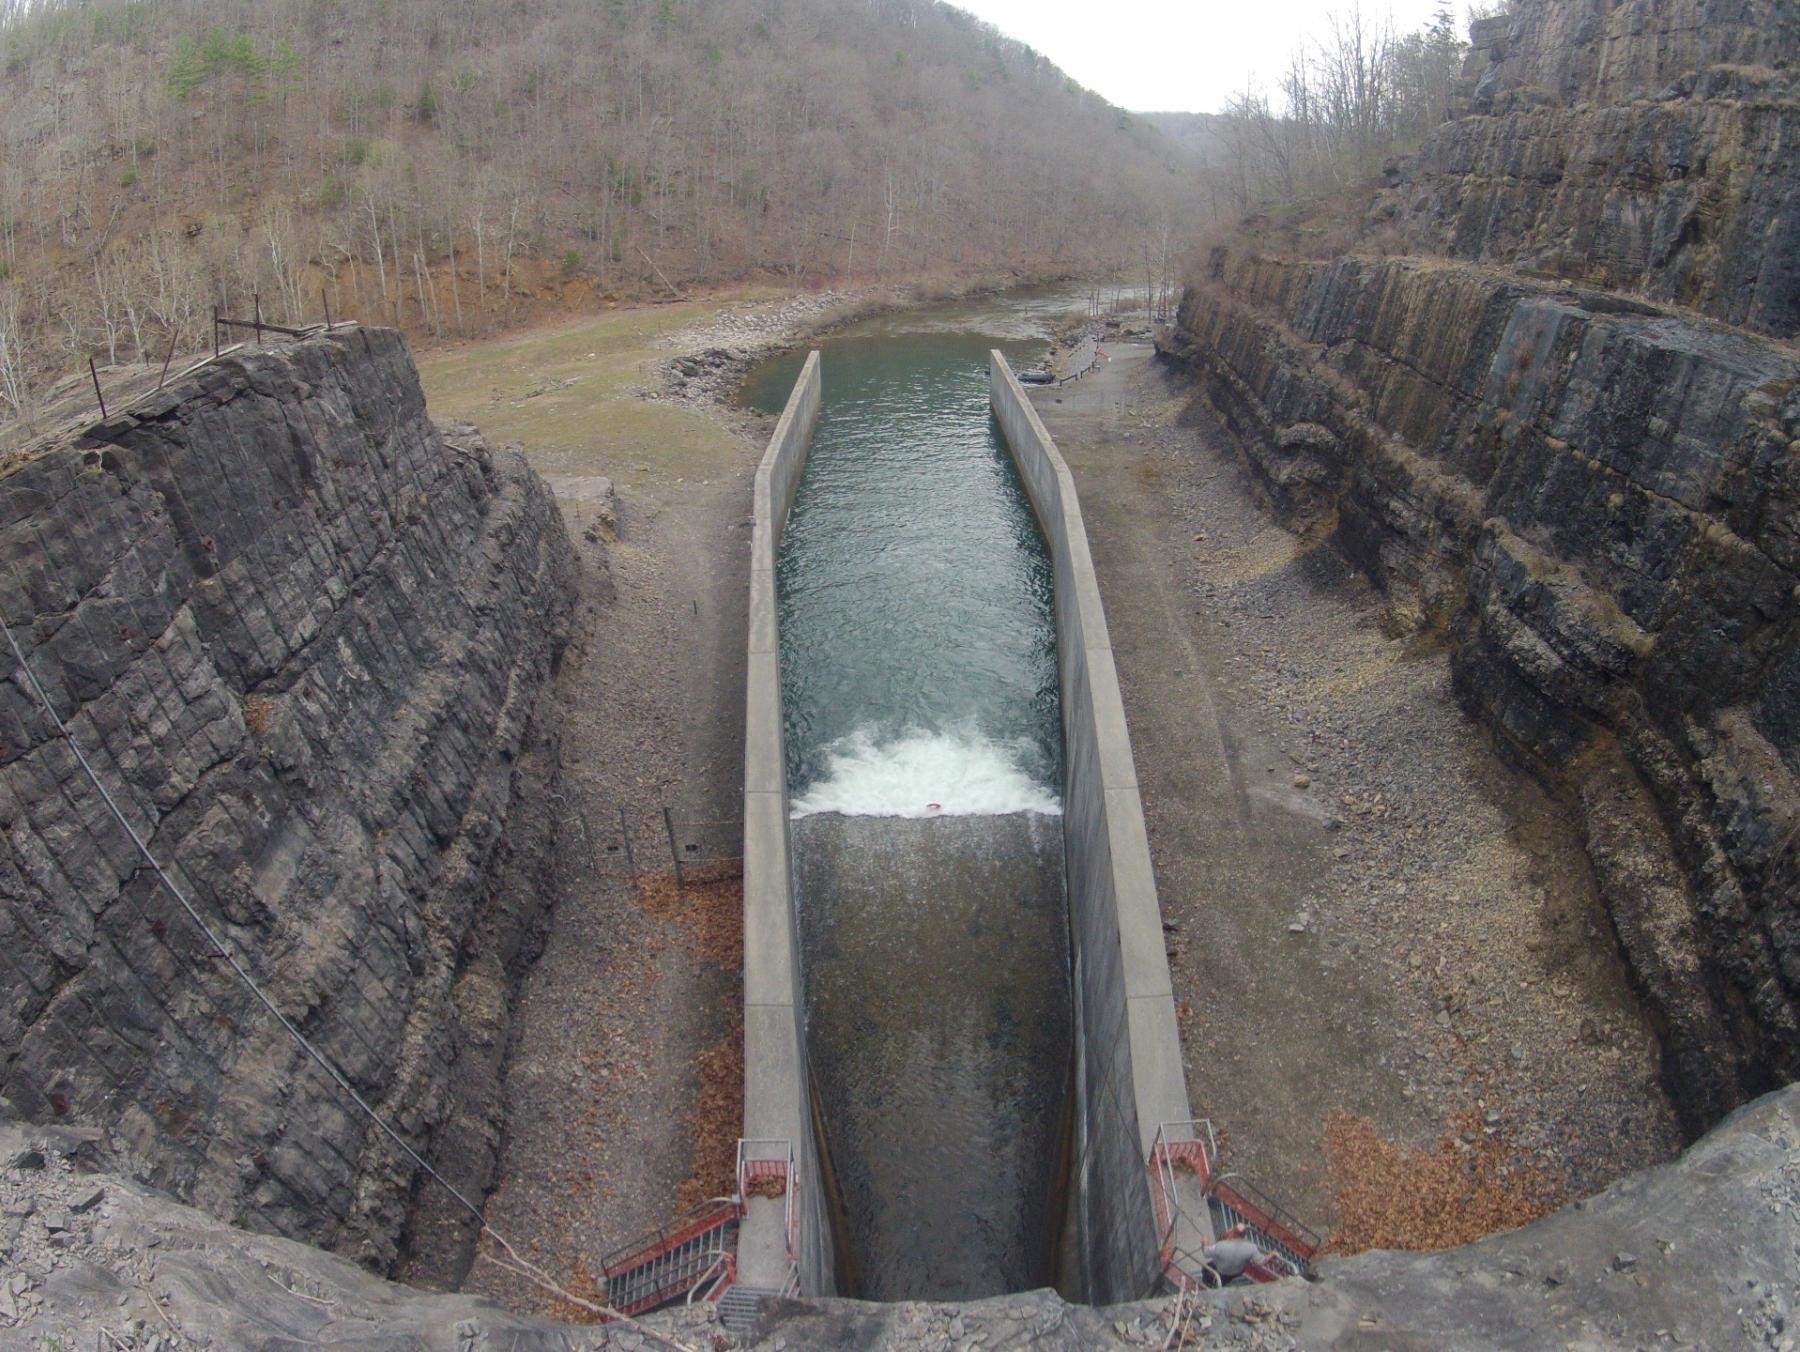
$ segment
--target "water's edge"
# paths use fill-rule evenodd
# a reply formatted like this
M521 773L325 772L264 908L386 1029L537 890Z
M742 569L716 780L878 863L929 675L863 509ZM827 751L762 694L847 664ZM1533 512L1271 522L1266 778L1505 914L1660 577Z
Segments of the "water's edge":
M996 337L952 313L908 313L856 326L824 348L825 402L776 561L782 696L807 1053L854 1294L870 1299L971 1298L1055 1282L1072 1031L1060 794L1062 752L1051 565L1033 513L988 407L987 354Z

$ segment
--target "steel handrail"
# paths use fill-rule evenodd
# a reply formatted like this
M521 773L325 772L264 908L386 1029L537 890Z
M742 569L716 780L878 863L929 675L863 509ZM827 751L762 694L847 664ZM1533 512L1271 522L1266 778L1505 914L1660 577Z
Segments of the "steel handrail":
M739 1138L737 1152L737 1180L740 1205L747 1205L749 1166L753 1164L773 1164L781 1168L784 1200L784 1244L790 1264L797 1264L799 1215L797 1203L798 1178L796 1150L790 1138ZM748 1153L755 1147L782 1146L784 1157L760 1154L753 1157Z
M1178 1220L1186 1213L1180 1203L1174 1164L1174 1146L1191 1144L1199 1146L1202 1166L1199 1183L1203 1193L1209 1190L1217 1153L1216 1138L1210 1121L1201 1118L1160 1124L1153 1139L1151 1158L1157 1177L1158 1189L1166 1216L1158 1218L1163 1224L1158 1246L1160 1252L1167 1252Z
M630 1314L657 1307L684 1293L691 1305L694 1292L712 1278L716 1270L723 1268L721 1275L729 1274L732 1255L728 1249L704 1249L684 1257L681 1264L673 1267L634 1295L621 1299L625 1292L613 1293L609 1288L609 1297L614 1298L622 1312ZM693 1262L711 1257L711 1261L696 1271L692 1267ZM649 1271L648 1265L635 1271Z
M797 1281L798 1243L798 1228L799 1216L797 1204L798 1177L796 1152L790 1140L787 1161L786 1230L787 1252L790 1262L794 1267Z
M1322 1242L1318 1235L1260 1189L1236 1172L1229 1172L1214 1179L1208 1189L1210 1195L1217 1197L1222 1189L1231 1195L1220 1199L1252 1224L1302 1257L1309 1258L1316 1254Z
M737 1198L724 1197L707 1199L691 1208L679 1218L603 1255L602 1272L609 1276L620 1270L638 1265L677 1245L738 1220L742 1214Z
M1177 1223L1188 1215L1179 1198L1177 1161L1197 1162L1198 1181L1209 1208L1216 1207L1231 1221L1240 1221L1254 1231L1270 1253L1270 1262L1255 1262L1245 1271L1255 1281L1273 1281L1290 1274L1304 1276L1321 1244L1318 1235L1268 1195L1235 1172L1217 1173L1217 1137L1209 1120L1161 1123L1153 1139L1150 1163L1155 1182L1154 1210L1159 1231L1158 1244L1166 1276L1181 1290L1220 1280L1204 1257L1175 1244ZM1201 1232L1210 1234L1212 1217L1208 1216Z
M696 1296L709 1280L713 1280L713 1288L701 1299L706 1300L712 1299L720 1281L728 1280L731 1274L732 1253L726 1249L710 1250L713 1261L695 1280L688 1292L684 1304L693 1305Z

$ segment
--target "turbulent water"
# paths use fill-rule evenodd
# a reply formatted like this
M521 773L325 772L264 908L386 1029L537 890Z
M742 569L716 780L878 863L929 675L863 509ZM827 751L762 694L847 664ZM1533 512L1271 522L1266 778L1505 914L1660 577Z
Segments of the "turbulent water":
M938 332L929 318L900 333L888 324L831 342L823 363L823 410L782 541L778 568L789 786L797 811L922 816L934 802L950 813L1054 809L1059 740L1050 568L1030 509L988 411L986 352L995 340L979 333Z
M967 1299L1053 1284L1060 1197L1058 1178L1070 1037L1060 818L1023 812L930 819L816 815L794 822L796 878L802 899L808 1054L846 1238L845 1273L850 1292L867 1299Z
M853 1293L875 1299L970 1298L1054 1282L1062 1134L1071 1043L1059 801L1061 751L1051 567L1036 523L988 408L987 350L997 345L1022 360L1042 352L1041 311L1020 304L931 311L866 324L824 345L822 413L782 541L777 570L783 693L809 1055L842 1226L845 1274ZM790 357L752 382L752 401L779 408L799 364Z
M1025 767L1041 761L1041 750L1023 739L1008 743L992 741L969 724L951 731L909 731L885 739L865 726L826 745L814 781L791 804L795 818L824 813L902 817L945 815L993 815L1024 811L1060 815L1057 794Z

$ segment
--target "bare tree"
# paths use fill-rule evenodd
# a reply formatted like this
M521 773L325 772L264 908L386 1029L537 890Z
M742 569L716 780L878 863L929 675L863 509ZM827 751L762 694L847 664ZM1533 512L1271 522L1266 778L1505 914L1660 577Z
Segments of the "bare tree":
M13 287L0 287L0 398L10 410L10 417L23 420L29 415L30 374L21 321L19 296Z
M670 4L547 0L488 6L469 0L390 0L363 16L350 44L313 8L244 0L0 0L0 264L43 290L16 318L34 370L97 346L127 357L216 304L244 303L259 288L292 313L324 287L340 312L401 321L430 336L512 322L535 303L531 259L575 251L602 286L655 293L770 269L798 285L856 274L995 267L1026 273L1139 262L1132 247L1168 199L1197 200L1205 189L1157 136L1078 88L1034 53L937 0L876 0L848 8L836 0L684 0ZM461 285L473 254L473 294Z
M1355 3L1330 17L1324 38L1297 49L1279 85L1284 107L1278 110L1252 90L1234 97L1223 112L1221 134L1227 152L1211 176L1240 210L1347 184L1368 177L1393 150L1419 138L1446 115L1463 49L1447 7L1424 29L1401 38L1388 19L1373 19Z

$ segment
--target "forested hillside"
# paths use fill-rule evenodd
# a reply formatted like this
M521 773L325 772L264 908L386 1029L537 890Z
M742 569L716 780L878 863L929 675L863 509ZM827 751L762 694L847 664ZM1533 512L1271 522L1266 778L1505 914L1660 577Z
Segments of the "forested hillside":
M1177 145L1185 148L1208 164L1217 161L1223 153L1225 118L1222 114L1177 111L1173 112L1147 112L1139 115Z
M1194 187L1183 149L1079 86L1027 47L937 0L32 0L0 0L0 418L29 409L48 381L97 351L105 362L160 356L173 333L186 349L209 341L212 304L243 312L258 291L270 316L317 315L327 293L335 313L398 322L417 334L471 334L516 321L539 308L763 275L796 284L1003 270L1037 274L1110 264L1138 269L1150 241L1161 252Z

